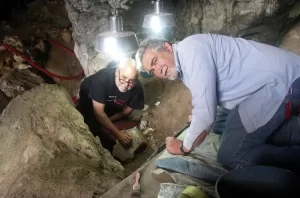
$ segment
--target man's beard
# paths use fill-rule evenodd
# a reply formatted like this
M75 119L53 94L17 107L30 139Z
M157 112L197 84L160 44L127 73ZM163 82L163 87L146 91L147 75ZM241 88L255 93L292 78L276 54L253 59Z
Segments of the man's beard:
M176 70L172 70L170 76L167 78L170 80L176 80L178 77L178 72Z
M116 85L120 92L124 92L123 93L128 91L132 89L134 87L130 86L127 86L126 88L121 85L123 84L119 83L116 83Z

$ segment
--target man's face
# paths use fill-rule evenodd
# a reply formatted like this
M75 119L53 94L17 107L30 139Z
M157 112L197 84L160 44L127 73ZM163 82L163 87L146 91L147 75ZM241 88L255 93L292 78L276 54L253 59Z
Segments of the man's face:
M118 88L121 92L125 92L131 90L136 84L137 77L137 73L136 70L129 68L121 68L123 69L118 68L116 71L116 77L115 81Z
M174 57L173 50L172 46L168 43L164 43L164 50L156 52L151 50L152 49L147 49L144 55L142 60L142 64L144 68L147 72L155 75L156 77L164 79L174 80L178 77L178 73L176 70Z

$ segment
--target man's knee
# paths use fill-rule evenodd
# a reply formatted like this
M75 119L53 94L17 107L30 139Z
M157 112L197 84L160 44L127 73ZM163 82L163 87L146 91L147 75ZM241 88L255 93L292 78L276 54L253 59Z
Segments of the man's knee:
M217 161L224 166L230 168L234 168L233 166L234 158L234 154L235 152L232 147L229 146L231 145L227 145L223 142L220 146L220 147L217 154Z

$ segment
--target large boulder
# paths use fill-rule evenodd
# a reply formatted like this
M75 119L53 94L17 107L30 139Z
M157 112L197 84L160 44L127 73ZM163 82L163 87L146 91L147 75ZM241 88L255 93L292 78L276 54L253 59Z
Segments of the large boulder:
M103 149L98 139L93 136L84 122L82 116L74 107L70 96L65 89L56 85L42 85L28 91L12 100L3 112L0 119L0 197L97 197L112 187L124 177L123 172L123 168L110 154L107 150Z

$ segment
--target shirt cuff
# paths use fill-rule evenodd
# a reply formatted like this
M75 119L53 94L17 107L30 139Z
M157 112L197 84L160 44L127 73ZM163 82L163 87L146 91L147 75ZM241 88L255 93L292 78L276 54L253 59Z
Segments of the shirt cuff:
M183 144L184 148L188 149L186 150L191 150L191 149L193 145L194 141L186 136L184 139Z
M204 131L204 130L199 133L195 134L191 134L188 132L190 132L189 130L185 137L183 143L184 148L189 149L187 150L191 150L193 145L196 140ZM190 130L190 129L191 128L187 129Z

